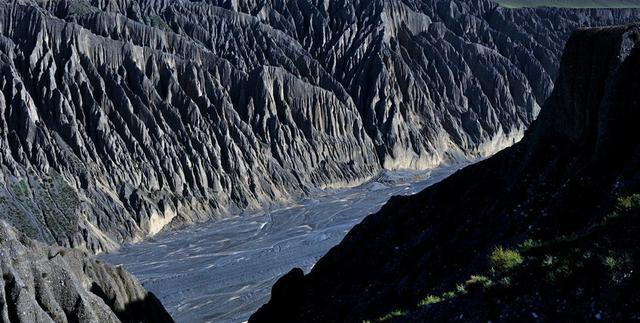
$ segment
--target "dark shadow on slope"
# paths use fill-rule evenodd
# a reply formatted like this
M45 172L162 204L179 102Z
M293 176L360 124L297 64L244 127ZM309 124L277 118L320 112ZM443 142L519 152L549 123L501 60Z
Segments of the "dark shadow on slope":
M145 299L127 303L124 310L117 309L115 305L116 301L108 296L100 286L94 282L91 287L90 291L101 298L116 314L121 321L127 323L127 322L160 323L173 323L174 321L161 303L153 293L147 292Z
M624 200L633 202L632 206L615 209L600 223L576 235L559 237L548 241L531 241L518 247L525 261L504 273L488 272L462 283L462 292L454 292L450 298L432 296L414 309L409 309L407 313L394 317L392 321L405 322L416 322L428 320L436 322L453 321L461 317L467 322L510 321L524 322L531 321L556 322L607 321L637 321L640 317L640 275L640 246L637 242L640 232L640 194ZM481 284L477 283L479 277L485 277Z
M354 228L341 243L320 260L309 274L299 279L283 279L272 299L252 317L251 322L351 322L378 318L394 310L413 307L427 294L439 295L454 288L473 274L489 271L488 256L497 245L512 247L529 238L543 240L578 233L598 222L611 208L617 196L640 191L640 147L636 124L640 117L640 51L637 26L582 30L573 35L567 45L555 90L544 106L540 116L521 143L485 161L469 167L414 196L393 198L379 213L370 216Z

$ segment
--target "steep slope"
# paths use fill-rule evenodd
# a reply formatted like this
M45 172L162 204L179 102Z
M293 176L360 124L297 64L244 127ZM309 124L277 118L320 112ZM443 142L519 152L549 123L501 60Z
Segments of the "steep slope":
M135 279L121 268L114 268L91 258L83 252L57 247L48 247L41 243L31 240L23 234L17 232L4 221L0 221L0 259L2 275L0 282L0 322L146 322L174 322L158 300L144 289Z
M580 26L621 24L634 21L638 10L581 10L531 9L511 10L499 7L492 1L421 0L313 1L302 0L283 2L240 2L212 1L228 9L251 14L298 40L347 91L356 104L368 133L373 140L382 164L387 169L403 168L422 169L460 158L488 156L520 139L524 130L537 115L540 106L550 93L563 46L571 31Z
M448 292L441 296L429 296L415 308L403 311L395 311L390 316L394 321L403 322L431 321L438 322L460 320L477 322L498 321L546 321L551 322L566 321L633 321L639 318L640 294L636 291L640 283L637 273L640 268L640 249L636 240L640 232L640 194L622 197L614 210L603 220L578 235L562 236L546 241L527 241L518 248L523 262L504 272L494 270L483 275L472 275L466 282L459 284L454 292Z
M489 271L489 256L496 246L513 246L527 239L549 241L562 236L583 236L609 213L617 197L640 192L640 147L635 122L640 116L640 80L636 72L640 65L640 28L635 26L581 30L575 33L567 44L558 80L538 119L520 143L485 161L469 167L415 196L394 198L378 213L370 216L352 230L340 245L331 250L305 277L300 270L294 270L274 285L271 301L252 317L252 322L287 321L355 321L377 318L399 308L412 308L428 295L441 295L475 274ZM449 308L441 318L455 319L454 313L465 313L463 309ZM606 302L632 302L618 294L609 294L619 297ZM627 308L622 318L631 319L635 314ZM579 305L589 306L588 299ZM634 239L633 235L619 239Z
M1 179L0 214L13 226L39 240L99 252L116 248L124 241L138 241L172 225L202 221L233 212L290 200L314 188L359 184L383 168L429 168L448 161L486 156L516 141L538 113L540 103L549 94L557 67L557 58L570 31L579 26L616 24L636 19L640 12L631 10L508 10L489 1L411 0L179 1L159 0L24 0L0 2L0 112Z
M178 216L181 221L198 221L222 214L229 208L249 208L261 202L282 201L312 185L323 186L357 183L377 173L379 165L369 138L365 134L355 106L341 88L300 47L251 26L256 21L240 21L230 32L241 30L256 34L257 41L247 35L247 43L262 41L250 49L267 60L250 69L241 70L202 45L198 39L187 38L144 25L116 13L102 12L74 18L90 26L92 30L58 19L37 6L0 3L3 52L2 134L4 181L9 189L4 206L11 222L22 231L44 240L98 251L115 248L120 241L140 238L156 233ZM270 48L273 41L279 41L280 51ZM233 20L211 17L207 21L215 22Z

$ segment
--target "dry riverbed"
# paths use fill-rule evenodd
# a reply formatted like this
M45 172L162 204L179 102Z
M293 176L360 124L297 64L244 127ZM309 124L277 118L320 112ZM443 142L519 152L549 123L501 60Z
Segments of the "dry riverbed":
M391 196L413 194L445 178L461 167L443 167L427 172L388 172L361 186L354 188L322 191L317 197L303 200L297 205L252 215L245 215L193 226L184 229L159 234L152 239L138 244L124 246L118 253L103 255L103 259L114 264L121 264L129 271L138 277L146 288L156 294L178 322L244 322L257 309L268 300L271 287L279 277L295 267L299 267L308 272L319 258L340 241L352 227L368 215L378 210Z

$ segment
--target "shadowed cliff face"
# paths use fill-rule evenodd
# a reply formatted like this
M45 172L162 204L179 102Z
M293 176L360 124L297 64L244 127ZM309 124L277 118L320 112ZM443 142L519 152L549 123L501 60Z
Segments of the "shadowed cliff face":
M123 241L143 239L170 225L201 221L242 209L288 200L315 188L358 184L378 172L381 167L423 169L453 160L485 156L513 143L537 115L541 101L549 94L561 48L570 31L579 26L615 24L635 19L637 11L506 10L489 1L216 1L21 1L0 3L0 89L0 138L3 187L0 201L3 217L19 230L41 240L95 251L112 250Z
M0 282L0 321L7 322L174 322L153 294L146 292L136 279L119 267L114 268L91 258L81 251L48 246L30 239L23 234L17 232L5 222L0 221L0 261L3 278Z
M342 242L321 259L307 276L297 269L283 277L273 288L271 301L252 317L253 322L285 321L355 321L378 318L398 308L413 308L427 295L438 295L456 289L456 284L466 281L472 275L489 271L489 255L496 245L514 246L526 239L546 241L559 237L593 235L575 242L574 247L579 247L589 241L608 244L623 243L628 247L637 230L636 221L626 229L619 224L610 230L626 236L591 230L609 213L615 197L640 192L640 148L635 123L639 116L640 80L636 72L640 64L640 29L636 26L582 30L575 33L568 42L554 91L546 102L538 119L527 133L523 141L487 160L465 169L415 196L392 199L379 213L370 216L354 228ZM435 307L411 314L409 321L431 319L454 320L461 313L465 319L509 320L509 306L485 300L479 295L476 303L451 301L445 308ZM564 307L569 320L593 319L598 312L590 307L620 310L613 313L599 313L600 317L619 314L622 320L638 315L633 308L615 305L637 302L638 298L625 298L627 291L617 292L614 287L610 298L584 298ZM552 315L563 308L559 295L549 295L550 299L529 304L520 297L511 309L519 309L515 317L531 319L531 306ZM561 295L575 296L576 285L569 285L568 291L562 291ZM536 286L525 284L530 291L533 296ZM491 307L474 306L486 301ZM501 300L511 301L508 293Z

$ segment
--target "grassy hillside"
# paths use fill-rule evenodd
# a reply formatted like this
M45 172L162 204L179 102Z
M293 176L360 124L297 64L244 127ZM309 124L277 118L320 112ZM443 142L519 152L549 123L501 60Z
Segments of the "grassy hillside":
M551 7L574 8L640 8L640 0L495 0L502 6L511 8L528 7Z
M414 308L398 309L373 321L380 322L418 322L428 320L439 322L462 317L477 322L486 322L498 318L503 321L516 321L574 322L589 319L612 321L625 321L630 318L638 318L638 306L640 302L640 294L637 290L639 276L632 274L640 269L638 258L640 251L636 238L640 232L640 195L635 194L620 199L616 208L600 222L579 233L568 236L562 236L546 241L528 240L514 249L496 248L487 261L491 268L489 272L472 275L465 281L460 282L455 289L436 295L428 295Z

